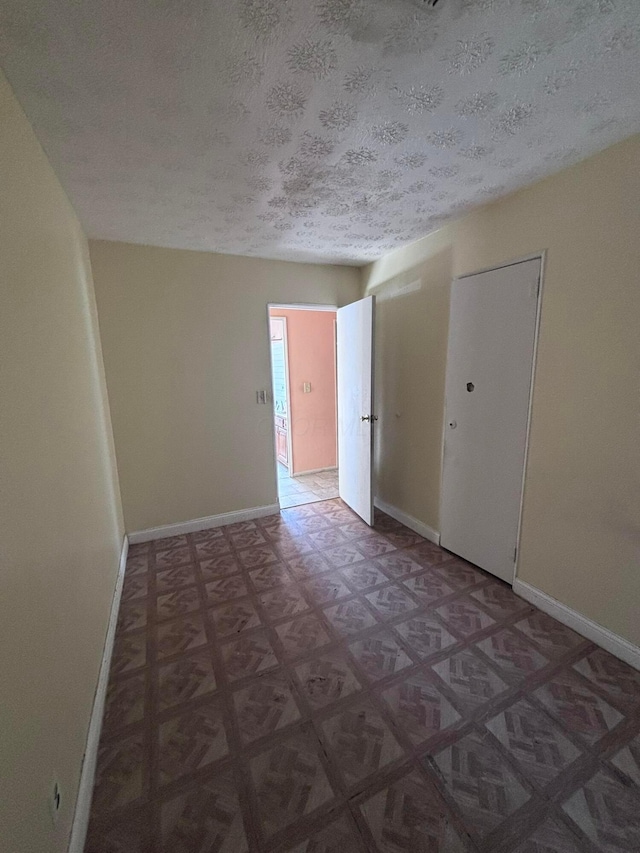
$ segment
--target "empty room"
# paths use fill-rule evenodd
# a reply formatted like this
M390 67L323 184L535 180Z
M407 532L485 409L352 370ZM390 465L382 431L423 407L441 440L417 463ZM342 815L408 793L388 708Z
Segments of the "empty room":
M635 0L139 0L3 0L0 4L0 541L0 853L627 853L640 850L640 9Z

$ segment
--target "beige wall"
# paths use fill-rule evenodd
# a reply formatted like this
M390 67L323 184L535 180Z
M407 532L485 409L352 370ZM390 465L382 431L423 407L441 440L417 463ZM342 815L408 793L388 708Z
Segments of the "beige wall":
M270 389L267 302L343 305L359 297L359 272L354 268L299 264L91 240L90 245L126 526L130 532L276 502L272 405L256 405L256 389Z
M437 529L449 288L451 278L547 248L547 253L518 577L633 642L640 645L640 447L638 381L640 373L640 136L635 137L510 197L479 210L403 250L399 250L363 270L364 292L378 294L378 348L379 436L376 461L379 496ZM388 299L396 287L421 279L422 290Z
M0 432L2 436L0 534L2 545L0 585L0 848L11 853L49 853L66 850L121 548L123 533L87 244L76 217L4 78L0 75L0 396ZM61 783L61 815L55 830L49 815L47 798L54 777Z

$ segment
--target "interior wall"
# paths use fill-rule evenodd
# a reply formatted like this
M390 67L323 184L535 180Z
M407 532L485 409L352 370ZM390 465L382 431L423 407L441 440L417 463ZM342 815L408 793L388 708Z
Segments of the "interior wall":
M2 558L0 581L0 842L1 850L40 853L66 852L122 545L123 530L87 243L78 221L7 82L0 73L0 279L0 430L2 437L0 527ZM61 809L54 829L47 802L54 779L61 785Z
M288 350L290 419L293 475L325 468L335 468L337 464L336 377L334 324L336 319L336 312L284 309L270 309L271 316L284 317L287 322L287 344ZM304 382L311 383L311 392L304 393Z
M546 180L474 212L406 248L395 252L363 269L364 293L378 293L377 319L378 435L376 450L377 495L438 530L445 370L450 283L452 278L547 249L518 570L519 578L636 644L640 644L640 548L640 455L638 451L638 377L640 373L640 290L638 283L640 252L640 136L635 136Z
M90 240L90 247L126 525L128 532L277 503L272 406L256 404L256 390L271 389L267 303L306 303L343 305L358 298L360 285L357 268L292 263Z

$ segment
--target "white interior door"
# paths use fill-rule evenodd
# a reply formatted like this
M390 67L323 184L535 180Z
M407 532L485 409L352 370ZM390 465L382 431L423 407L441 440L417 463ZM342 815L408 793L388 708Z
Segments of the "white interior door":
M369 525L373 524L372 459L374 419L373 394L373 342L375 297L371 296L339 309L337 313L337 378L339 495Z
M537 258L454 280L452 287L446 377L446 409L441 513L441 542L442 546L508 582L513 582L527 436L530 393L535 340L541 259Z

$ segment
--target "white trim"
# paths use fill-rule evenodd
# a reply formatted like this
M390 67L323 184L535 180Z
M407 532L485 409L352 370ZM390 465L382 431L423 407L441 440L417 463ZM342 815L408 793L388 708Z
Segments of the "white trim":
M596 622L563 604L552 597L518 578L514 578L513 589L516 594L568 627L590 640L636 669L640 670L640 648Z
M128 534L129 543L134 544L200 531L242 521L249 520L279 513L280 509L278 502L273 504L255 507L192 520L183 522L175 523L133 532Z
M109 619L89 726L82 766L79 786L69 844L68 853L82 853L86 839L96 770L98 749L103 719L108 680L120 602L125 572L129 543L128 538L125 534L123 541Z
M337 466L328 466L330 467L325 467L313 469L297 472L293 475L290 476L295 477L302 476L329 471L338 471Z
M374 506L426 539L438 545L440 542L440 536L439 532L412 516L379 498L374 497Z
M289 310L329 311L334 312L338 310L337 306L324 304L302 303L268 303L268 309Z

